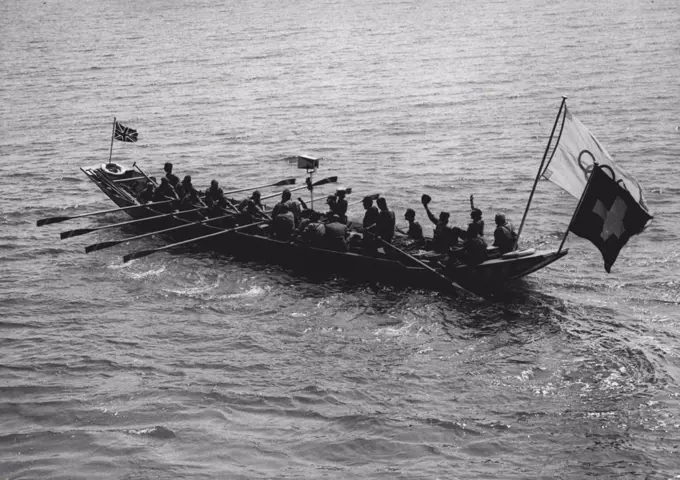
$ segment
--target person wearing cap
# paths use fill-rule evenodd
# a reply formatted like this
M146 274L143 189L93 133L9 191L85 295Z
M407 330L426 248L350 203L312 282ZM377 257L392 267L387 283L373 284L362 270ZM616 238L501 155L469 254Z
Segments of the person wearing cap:
M501 254L512 251L515 247L515 243L517 235L513 227L506 219L505 215L501 213L497 213L495 216L495 220L496 228L494 232L494 241L493 246L498 247Z
M423 201L423 205L430 220L435 226L432 241L430 246L435 251L439 253L448 253L449 249L456 241L456 236L452 228L448 225L450 216L449 212L441 211L438 219L430 210L427 202Z
M172 185L174 189L176 185L180 183L180 181L178 177L172 173L173 168L173 164L170 162L166 162L164 166L164 171L166 172L165 176L168 180L171 186Z
M341 223L347 224L347 215L348 203L346 199L346 189L343 187L339 187L336 191L336 193L334 197L335 199L332 204L329 204L331 211L339 217Z

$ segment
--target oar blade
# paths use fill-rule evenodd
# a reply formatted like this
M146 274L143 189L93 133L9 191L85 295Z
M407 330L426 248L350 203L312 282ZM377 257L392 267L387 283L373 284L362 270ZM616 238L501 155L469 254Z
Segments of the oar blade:
M287 179L280 181L273 185L274 186L280 186L291 185L296 183L296 179L294 178L289 178L291 179Z
M86 254L87 253L91 253L91 252L100 250L112 247L120 244L125 242L127 240L119 240L117 241L111 241L103 242L87 246L85 249Z
M40 218L37 222L37 226L50 225L48 224L59 223L70 219L73 217L65 216L61 216L57 217L53 217L41 219Z
M331 176L318 181L313 183L313 186L319 186L331 183L336 183L339 177L335 176Z
M96 231L96 229L89 228L87 229L77 229L60 233L60 239L65 239L77 236L82 235Z

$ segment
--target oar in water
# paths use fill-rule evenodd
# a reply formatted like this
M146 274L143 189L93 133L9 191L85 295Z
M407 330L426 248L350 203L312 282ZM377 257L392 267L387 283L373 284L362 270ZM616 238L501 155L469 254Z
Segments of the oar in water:
M69 238L105 229L112 228L154 220L174 216L176 216L205 209L205 207L201 207L177 212L173 212L128 221L91 228L77 229L60 233L60 238L63 239Z
M145 207L152 207L158 205L167 204L171 202L171 200L157 202L140 205L135 205L93 212L71 216L60 216L41 219L37 221L37 226L41 226L55 223L59 223L68 220L97 215L110 213Z
M179 246L193 243L217 236L255 226L269 222L269 220L261 220L261 221L239 226L206 235L175 243L152 249L135 252L122 257L125 264L131 260L150 255L157 252Z
M282 186L296 184L296 178L290 178L288 179L282 180L278 182L262 185L244 188L224 192L224 195L229 195L246 191L255 190L262 188Z
M125 243L159 234L180 230L193 226L212 222L233 217L233 214L228 214L223 216L205 219L177 226L164 229L143 234L132 237L119 240L109 241L97 243L86 247L85 252L87 253L112 247L120 244Z
M370 229L376 225L374 224L365 229L363 233L367 233L380 242L381 244L394 250L418 264L439 278L443 282L456 289L466 292L475 296L479 296L477 294L463 287L449 278L445 276L430 266L413 256L392 244L386 241L379 236L371 232Z
M333 176L325 178L313 183L312 186L313 187L319 186L331 183L336 183L338 178L337 176ZM276 193L261 197L261 200L277 197L277 196L281 195L281 192ZM307 188L307 184L292 188L291 187L290 192L295 191Z

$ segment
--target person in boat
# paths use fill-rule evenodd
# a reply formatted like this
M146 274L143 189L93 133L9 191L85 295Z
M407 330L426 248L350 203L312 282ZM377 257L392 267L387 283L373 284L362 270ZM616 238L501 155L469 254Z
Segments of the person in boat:
M451 246L455 244L456 236L453 230L449 225L450 214L444 211L440 212L438 219L430 210L426 201L422 201L423 204L429 219L435 226L432 240L429 246L433 251L440 253L447 253Z
M416 215L415 210L409 207L405 212L404 217L407 221L409 225L408 230L404 231L396 226L396 230L400 233L407 236L405 237L416 242L423 242L424 240L423 229L419 222L415 220Z
M517 233L515 231L513 226L506 219L505 215L501 213L497 213L495 216L495 220L496 228L494 232L494 241L493 246L497 246L501 254L513 251L517 237Z
M195 208L208 208L206 204L203 202L199 196L198 191L194 189L182 198L180 202L180 210L187 210Z
M190 175L186 175L180 184L175 188L181 200L186 196L190 195L193 190L198 194L198 192L192 184L192 180Z
M387 203L384 197L377 198L377 204L379 209L379 213L376 225L376 232L379 237L390 244L394 236L396 221L394 212L388 209Z
M298 240L302 243L312 246L319 247L323 247L325 243L325 224L321 221L321 217L319 213L312 210L305 210L302 214L303 217L298 228L297 233Z
M161 177L161 183L156 189L153 196L153 201L155 202L167 200L177 200L178 198L176 193L174 189L170 183L167 177Z
M144 204L152 201L155 193L155 188L153 182L149 181L148 180L144 188L140 193L137 198L139 202L144 203Z
M347 215L348 203L346 199L346 188L341 187L336 190L335 199L330 207L333 213L338 216L341 222L345 224L347 223Z
M175 185L176 185L180 183L179 177L173 174L172 169L173 171L173 164L170 162L166 162L164 166L165 176L173 187L174 189Z
M346 224L342 222L340 217L335 214L331 214L324 226L325 228L325 247L330 250L345 252L349 250L349 246L347 239L348 232Z
M373 203L373 198L368 196L363 198L363 204L365 211L362 223L364 231L362 242L362 246L366 254L375 254L378 246L376 241L369 232L374 232L378 221L379 214L379 210Z
M222 209L226 208L227 202L222 189L220 188L217 180L213 179L211 182L210 186L205 192L204 199L205 203L210 210L210 216L220 216L222 213Z
M295 231L295 216L286 203L281 204L275 216L273 216L272 227L273 235L275 239L286 241L290 240Z
M244 221L248 222L268 217L264 210L264 207L261 202L261 194L259 190L255 190L250 197L247 198L240 202L237 208L244 217Z
M288 211L292 213L295 221L295 226L299 225L300 221L300 217L301 211L299 204L292 199L292 195L289 189L283 189L281 196L281 201L274 206L272 210L272 217L275 218L282 210L285 205Z
M480 228L478 224L473 224L464 232L465 238L462 247L451 250L447 261L447 265L453 267L463 264L472 266L480 264L488 259L487 246L486 242L481 234Z

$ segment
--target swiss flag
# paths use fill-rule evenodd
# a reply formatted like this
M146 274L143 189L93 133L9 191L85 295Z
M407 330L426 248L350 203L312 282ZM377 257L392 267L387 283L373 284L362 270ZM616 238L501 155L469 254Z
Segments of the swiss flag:
M602 166L595 164L579 205L569 228L572 232L581 237L590 240L601 252L604 259L605 268L608 274L620 251L627 242L631 236L642 232L652 217L615 178L613 170L607 166ZM609 174L603 170L608 169Z

